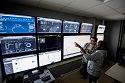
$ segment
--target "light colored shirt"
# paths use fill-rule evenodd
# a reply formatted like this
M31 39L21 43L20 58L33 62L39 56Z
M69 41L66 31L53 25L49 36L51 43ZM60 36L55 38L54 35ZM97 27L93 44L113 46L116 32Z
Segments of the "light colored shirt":
M101 67L103 63L104 59L107 55L107 51L105 50L97 50L95 53L89 54L88 53L83 55L84 58L88 60L87 68L87 72L91 75L96 77L100 77L101 75Z
M83 48L84 49L88 49L90 54L95 52L96 49L94 48L96 48L95 45L89 44L91 43L86 43ZM88 60L87 59L83 57L82 59L82 63L86 62L87 64Z

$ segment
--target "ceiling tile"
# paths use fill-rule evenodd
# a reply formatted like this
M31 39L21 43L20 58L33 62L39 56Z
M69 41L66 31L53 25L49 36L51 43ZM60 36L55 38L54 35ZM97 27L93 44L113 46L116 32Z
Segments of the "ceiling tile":
M120 13L124 13L125 11L125 5L124 7L115 9L116 10L120 12Z
M90 13L92 13L103 16L104 15L108 15L112 14L110 15L118 14L118 12L103 4L99 5L88 9L87 10L83 10Z
M58 11L63 12L64 12L72 14L74 14L80 10L78 10L73 8L67 7L65 7L60 10Z
M42 8L54 10L58 11L62 8L64 7L64 6L57 4L56 4L46 1L41 0L39 4L39 7Z
M37 6L39 2L39 0L5 0L7 1L15 3L28 5L33 6Z
M84 11L77 11L79 12L75 13L77 15L89 17L89 16L92 17L94 16L94 14Z
M66 6L68 4L76 0L41 0L44 1L51 2L52 3L62 5Z
M113 8L117 8L124 7L125 5L125 0L112 0L106 3L105 4Z
M68 7L69 7L82 10L95 6L101 4L99 1L95 0L77 0L68 5Z
M124 19L125 21L125 15L121 14L118 14L114 15L106 16L106 18L114 20L116 19L119 20L123 19L122 20Z

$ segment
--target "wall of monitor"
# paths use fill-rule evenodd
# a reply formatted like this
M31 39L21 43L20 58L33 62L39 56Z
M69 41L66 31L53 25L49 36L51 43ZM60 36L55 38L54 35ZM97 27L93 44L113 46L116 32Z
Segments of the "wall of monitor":
M26 70L38 67L44 66L49 64L53 64L62 60L80 55L81 55L81 53L79 49L75 47L74 42L78 42L81 46L88 42L89 42L92 29L93 25L89 23L82 23L70 21L46 18L38 17L24 16L18 15L0 14L0 32L1 36L0 39L1 53L3 61L4 68L7 75L10 74Z
M32 69L39 67L46 66L52 64L58 64L57 68L52 68L52 74L54 74L56 78L57 77L64 73L66 73L79 67L80 67L81 63L81 58L79 50L74 46L74 42L78 42L79 44L83 45L87 42L89 42L90 36L96 34L92 31L95 31L95 27L94 29L95 24L101 24L102 22L103 21L90 17L83 17L65 13L53 11L51 10L41 9L33 7L22 5L15 4L11 3L11 4L6 3L5 5L0 5L1 6L0 10L1 12L0 17L0 30L1 38L0 36L1 50L1 57L4 69L1 69L8 75ZM21 63L25 63L25 65L23 64ZM31 64L33 65L28 65Z

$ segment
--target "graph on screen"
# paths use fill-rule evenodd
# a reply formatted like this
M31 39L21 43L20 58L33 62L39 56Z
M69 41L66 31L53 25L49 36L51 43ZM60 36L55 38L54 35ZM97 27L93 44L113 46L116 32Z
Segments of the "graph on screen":
M35 18L30 16L26 16L16 15L0 14L0 33L4 34L8 34L23 33L35 33Z
M72 57L77 56L81 54L80 49L76 47L75 46L74 42L76 42L82 46L84 46L84 44L89 42L90 40L90 35L78 35L76 36L64 36L63 49L63 59L69 58Z

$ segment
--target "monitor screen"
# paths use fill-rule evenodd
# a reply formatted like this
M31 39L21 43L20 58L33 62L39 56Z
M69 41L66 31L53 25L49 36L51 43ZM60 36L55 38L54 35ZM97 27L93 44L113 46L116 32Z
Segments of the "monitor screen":
M105 29L106 26L104 25L99 25L97 29L97 33L104 33Z
M82 23L81 26L80 33L91 33L93 25L93 24L86 23Z
M63 49L63 59L65 59L76 56L81 55L80 49L76 47L75 46L74 42L76 42L82 46L82 48L85 44L86 43L90 42L90 35L78 35L74 36L64 36Z
M16 53L27 52L36 50L36 37L34 36L2 36L0 39L0 43L1 47L2 55L12 54Z
M30 16L26 16L16 15L2 14L0 14L0 33L2 34L6 34L21 33L35 33L35 18Z
M61 50L55 50L51 51L39 53L39 65L42 66L43 66L56 63L57 62L61 61Z
M28 70L33 69L38 67L37 56L37 54L29 54L31 55L26 55L15 57L8 58L4 58L3 61L5 73L7 75L16 73Z
M61 33L62 24L62 20L55 19L51 19L47 18L37 17L37 32L40 33Z
M61 35L39 35L38 38L38 49L41 50L50 50L53 49L51 50L56 49L60 49L62 44L62 40Z
M104 40L104 34L97 34L98 41L103 40Z
M64 19L63 26L63 33L78 33L79 31L79 29L80 23L78 22L66 21Z

